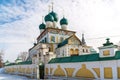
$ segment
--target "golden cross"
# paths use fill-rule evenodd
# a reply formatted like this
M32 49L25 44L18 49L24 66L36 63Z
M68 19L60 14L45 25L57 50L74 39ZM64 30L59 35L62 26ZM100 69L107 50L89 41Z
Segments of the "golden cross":
M52 10L53 12L53 7L54 3L52 1L51 5L52 3Z
M44 21L44 16L42 16L42 24Z
M65 17L64 12L64 8L63 11L63 17Z
M49 7L48 14L50 11L51 6L49 4L48 9Z

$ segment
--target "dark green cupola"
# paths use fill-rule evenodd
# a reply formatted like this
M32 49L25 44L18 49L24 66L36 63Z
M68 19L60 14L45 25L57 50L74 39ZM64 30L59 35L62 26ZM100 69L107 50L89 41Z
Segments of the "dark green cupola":
M113 45L113 43L109 41L111 39L107 38L106 41L107 42L102 45L105 46Z
M57 23L58 19L58 16L53 10L52 12L48 13L53 16L55 22L56 21Z
M39 25L39 29L42 30L40 29L45 29L46 27L47 26L43 23Z
M48 21L54 22L52 21L54 21L54 17L50 14L46 15L44 19L46 23Z
M68 25L68 20L67 19L63 17L60 21L60 25L64 25L62 24Z

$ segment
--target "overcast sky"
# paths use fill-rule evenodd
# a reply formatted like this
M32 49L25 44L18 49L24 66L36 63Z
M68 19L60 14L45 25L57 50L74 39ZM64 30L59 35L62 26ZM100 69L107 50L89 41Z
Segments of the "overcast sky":
M69 23L68 28L69 30L73 30L77 32L76 34L81 40L81 34L84 32L87 45L93 46L96 49L100 46L105 42L105 39L109 37L113 43L117 44L120 40L120 0L54 0L54 11L58 14L59 20L62 18L63 14L63 12L66 18L67 18ZM52 4L51 3L51 0L0 0L0 50L4 50L5 53L4 57L4 61L8 60L13 62L16 58L19 53L25 51L26 51L33 46L33 43L36 39L40 32L38 26L41 24L42 20L42 16L45 16L48 12L48 5ZM60 29L59 21L58 24L58 25Z

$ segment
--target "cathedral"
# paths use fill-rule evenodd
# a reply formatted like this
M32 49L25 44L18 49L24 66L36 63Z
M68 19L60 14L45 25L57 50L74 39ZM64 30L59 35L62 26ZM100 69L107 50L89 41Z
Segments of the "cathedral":
M37 38L37 43L34 43L34 46L30 49L29 50L31 60L32 58L33 63L36 63L37 57L38 56L41 63L49 63L47 62L53 58L58 57L64 57L78 55L90 54L93 50L95 52L92 48L91 46L87 46L87 45L84 38L84 34L82 34L82 38L81 40L77 37L75 33L77 32L69 30L68 29L68 23L69 23L66 17L64 15L60 20L60 22L59 22L57 13L53 10L53 4L52 6L52 10L50 11L49 12L44 18L43 16L43 19L40 25L39 26L40 34ZM60 24L60 29L59 26L56 25ZM45 24L44 22L45 20Z

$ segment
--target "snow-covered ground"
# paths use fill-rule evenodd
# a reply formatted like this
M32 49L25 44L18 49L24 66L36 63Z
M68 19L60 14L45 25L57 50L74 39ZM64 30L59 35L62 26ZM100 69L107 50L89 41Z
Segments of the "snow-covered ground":
M5 74L0 74L0 80L33 80L28 78L27 77L15 75Z
M5 73L5 69L4 68L0 68L0 74L3 73Z
M30 79L24 76L12 75L11 74L6 74L4 73L4 68L0 68L0 80L33 80L33 79ZM34 80L35 80L35 79Z

